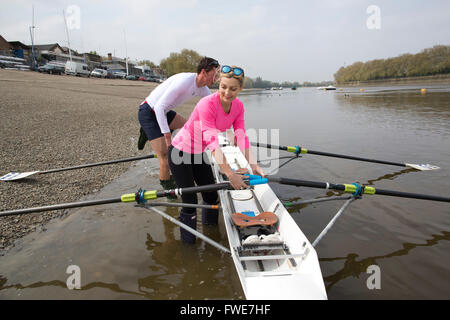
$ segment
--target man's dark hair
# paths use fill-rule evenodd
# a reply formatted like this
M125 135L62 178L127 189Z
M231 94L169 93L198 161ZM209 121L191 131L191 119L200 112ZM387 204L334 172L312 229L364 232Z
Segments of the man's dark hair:
M216 60L212 58L208 57L205 57L201 59L197 67L197 75L198 73L199 75L204 68L206 72L208 72L214 68L219 67L219 62Z

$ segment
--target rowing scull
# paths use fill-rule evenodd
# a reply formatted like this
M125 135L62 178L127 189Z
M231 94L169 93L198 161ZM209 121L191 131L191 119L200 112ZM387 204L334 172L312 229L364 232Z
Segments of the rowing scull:
M254 185L251 190L218 190L227 234L233 261L246 297L248 299L276 300L281 299L308 299L312 300L327 299L326 291L316 251L285 208L268 184ZM272 212L279 220L275 226L276 231L273 237L265 236L255 237L250 241L243 237L232 218L234 212L259 215L263 212ZM234 170L242 168L250 169L248 162L238 147L231 146L226 138L219 136L222 150L228 162ZM213 171L218 184L225 181L214 158L210 157Z

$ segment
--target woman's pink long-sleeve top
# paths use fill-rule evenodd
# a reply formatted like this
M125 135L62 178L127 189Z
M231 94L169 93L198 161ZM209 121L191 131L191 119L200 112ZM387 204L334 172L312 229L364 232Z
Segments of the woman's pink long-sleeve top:
M172 145L176 148L187 153L196 154L202 153L207 147L211 152L219 147L218 132L223 132L229 129L233 126L237 143L241 151L250 147L249 140L245 131L244 110L243 103L238 99L234 99L228 114L224 112L220 102L219 93L217 92L201 99L196 106L190 117L172 141Z

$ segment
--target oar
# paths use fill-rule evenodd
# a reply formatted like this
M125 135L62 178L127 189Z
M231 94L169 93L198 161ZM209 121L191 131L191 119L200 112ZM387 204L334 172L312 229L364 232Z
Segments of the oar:
M230 187L230 183L221 183L223 184L204 185L206 186L184 188L171 190L151 190L153 191L140 190L135 193L124 194L119 197L106 199L92 200L77 202L59 204L40 207L12 210L0 212L0 216L18 215L39 212L73 208L91 206L123 202L124 203L132 203L130 202L144 203L149 200L176 194L177 195L195 193L203 191L211 191L218 190Z
M379 189L369 186L360 185L356 183L352 184L337 184L325 182L308 181L288 178L267 176L263 180L260 176L252 175L250 177L250 181L254 181L260 179L262 184L265 181L288 185L316 188L337 190L346 193L351 193L355 195L361 195L365 194L370 195L381 195L399 197L446 202L450 202L450 197L438 196L397 191L391 190Z
M156 190L148 191L140 189L135 193L124 194L119 197L106 199L92 200L78 202L66 203L39 207L11 210L0 212L0 217L5 216L26 214L40 212L90 206L99 205L124 202L122 203L130 203L135 202L139 204L145 204L148 200L152 200L157 198L177 195L180 196L183 194L189 194L207 191L215 191L225 189L231 189L233 188L229 182L222 182L224 183L206 185L193 187L180 188L169 190ZM218 209L218 206L198 205L194 205L182 203L178 203L173 206L180 206L206 208ZM248 181L246 182L250 185L254 185L268 182L264 179ZM150 206L158 205L155 203L150 204Z
M339 154L332 153L312 150L304 148L297 146L294 147L290 146L280 146L268 144L259 143L251 142L252 146L276 149L291 152L297 154L310 154L331 157L353 160L368 162L390 165L394 166L407 167L411 167L423 171L428 170L432 170L441 169L437 166L428 164L416 164L402 163L380 160L359 157Z
M43 171L17 172L11 172L1 177L0 176L0 181L12 181L22 179L30 176L36 174L45 174L58 172L78 169L97 166L112 164L125 162L134 161L145 159L156 158L157 156L158 155L154 154L149 155L136 157L126 158L101 162L87 164L74 166L63 168L52 169Z

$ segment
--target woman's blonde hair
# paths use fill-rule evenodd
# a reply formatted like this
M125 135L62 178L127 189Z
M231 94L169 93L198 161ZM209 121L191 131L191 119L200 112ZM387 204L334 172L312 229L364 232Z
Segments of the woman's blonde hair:
M243 71L242 74L238 76L237 76L232 72L226 73L220 72L220 79L222 79L222 77L228 78L232 78L237 79L240 85L241 89L244 87L244 80L245 76ZM240 68L238 67L233 65L231 68ZM241 69L243 70L242 67Z

